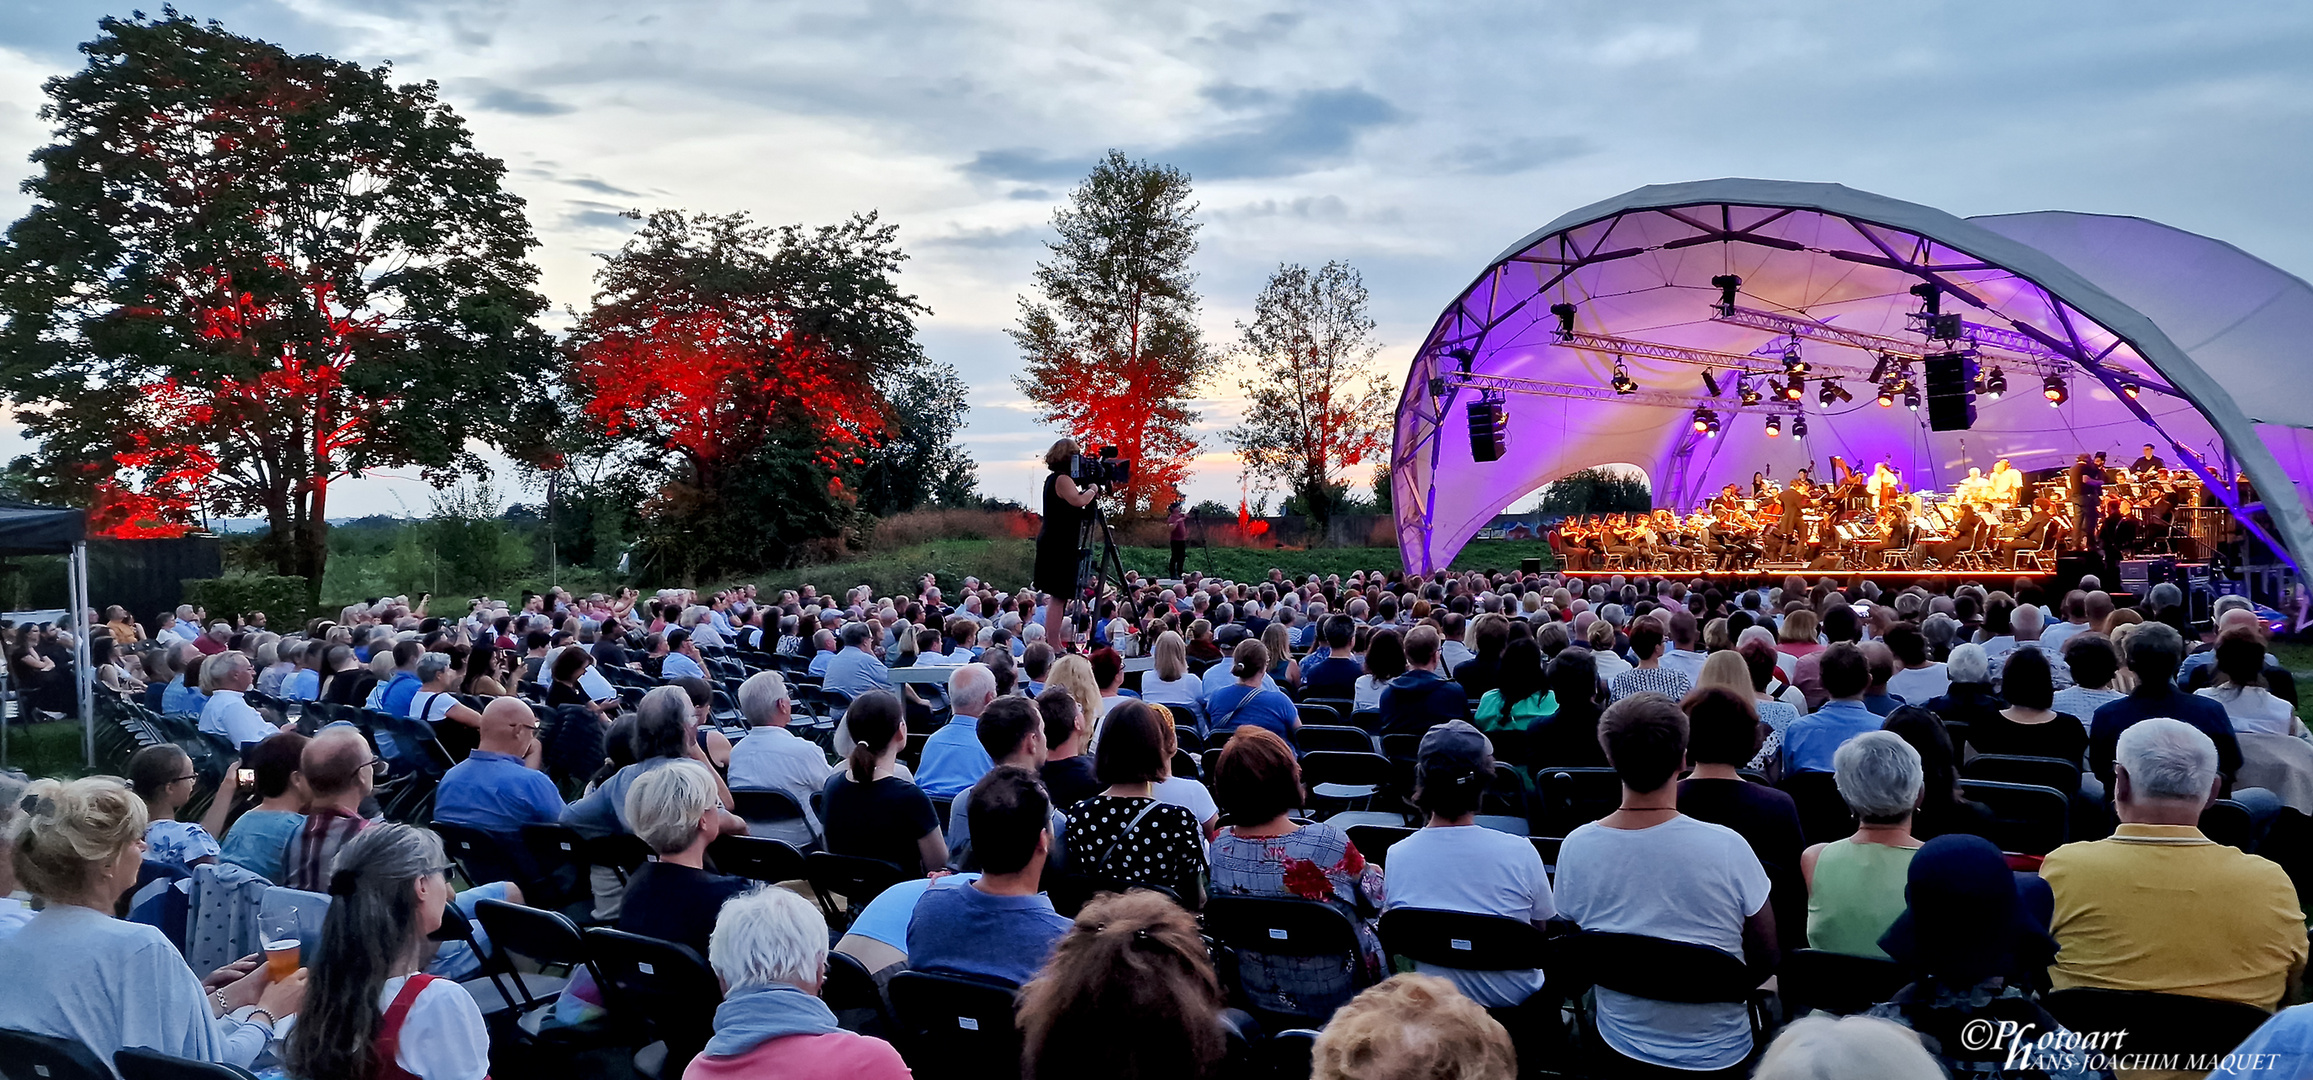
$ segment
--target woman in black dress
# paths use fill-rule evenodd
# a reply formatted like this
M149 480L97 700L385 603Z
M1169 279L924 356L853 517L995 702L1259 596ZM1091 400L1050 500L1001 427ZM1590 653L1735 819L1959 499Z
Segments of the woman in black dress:
M1042 494L1042 521L1037 540L1034 569L1035 587L1048 595L1045 622L1048 640L1056 650L1064 649L1069 641L1065 620L1067 603L1077 590L1082 526L1089 517L1088 507L1100 492L1099 485L1078 486L1069 474L1070 461L1078 454L1078 444L1071 438L1057 440L1045 455L1049 472Z

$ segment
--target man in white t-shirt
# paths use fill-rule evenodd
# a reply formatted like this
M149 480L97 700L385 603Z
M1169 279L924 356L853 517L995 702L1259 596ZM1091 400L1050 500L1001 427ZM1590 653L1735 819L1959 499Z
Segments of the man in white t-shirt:
M1677 704L1658 694L1642 693L1613 704L1600 719L1601 740L1624 788L1620 808L1602 820L1576 828L1564 841L1557 866L1556 897L1560 912L1585 930L1640 935L1698 944L1757 960L1754 970L1773 966L1776 937L1768 877L1747 842L1733 830L1679 814L1675 779L1685 760L1687 720ZM1737 1075L1753 1049L1748 1012L1744 1003L1679 1003L1642 998L1601 986L1596 989L1597 1027L1603 1043L1597 1075L1620 1075L1632 1071L1629 1062L1705 1075ZM1391 867L1392 903L1396 901L1397 867Z
M1464 721L1454 720L1428 729L1417 749L1415 804L1429 814L1428 825L1390 847L1388 907L1456 911L1526 920L1539 928L1559 912L1539 854L1528 839L1476 825L1473 817L1496 772L1489 742L1482 733ZM1415 970L1449 979L1465 996L1488 1008L1516 1007L1543 987L1542 970L1478 971L1417 964Z

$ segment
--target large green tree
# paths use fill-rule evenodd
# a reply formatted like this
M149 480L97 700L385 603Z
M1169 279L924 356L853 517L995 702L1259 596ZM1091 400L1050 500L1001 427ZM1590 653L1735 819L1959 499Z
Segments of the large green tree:
M904 258L895 228L866 213L820 229L757 226L745 214L697 215L662 210L647 217L637 235L603 260L594 301L572 334L568 389L599 433L625 443L636 486L652 493L642 508L644 560L662 572L693 577L785 565L811 542L837 535L856 510L858 477L870 453L902 429L900 415L883 391L926 362L916 340L914 318L929 311L897 285Z
M1021 297L1019 325L1009 331L1022 353L1026 369L1014 382L1038 408L1038 419L1076 438L1086 454L1111 444L1136 465L1132 483L1123 493L1126 510L1159 508L1183 479L1199 445L1190 428L1198 417L1188 406L1213 363L1196 324L1198 298L1188 263L1197 246L1190 177L1174 167L1129 159L1112 149L1052 218L1058 238L1047 243L1051 255L1033 274L1039 300Z
M1373 369L1372 361L1379 349L1361 275L1345 262L1331 261L1314 270L1300 265L1281 265L1256 297L1253 321L1237 323L1241 338L1232 353L1249 371L1240 384L1248 400L1244 421L1226 433L1252 478L1283 484L1321 535L1342 493L1338 474L1379 457L1386 448L1395 395L1388 380Z
M196 511L262 515L271 526L265 556L281 572L322 580L330 484L375 468L418 466L436 484L485 469L473 445L515 446L537 420L536 374L550 362L551 342L531 319L545 308L527 252L536 245L521 200L502 188L503 164L475 149L461 119L437 99L434 83L394 85L389 70L302 54L165 11L162 18L103 19L82 71L50 80L42 115L55 129L25 187L35 205L0 241L0 387L41 447L30 467L54 491L93 502L96 527L134 535L179 531Z
M966 386L952 365L924 360L889 369L882 392L891 407L893 423L880 443L863 452L858 483L859 509L866 514L885 516L927 505L958 506L977 505L975 464L956 440L969 408Z

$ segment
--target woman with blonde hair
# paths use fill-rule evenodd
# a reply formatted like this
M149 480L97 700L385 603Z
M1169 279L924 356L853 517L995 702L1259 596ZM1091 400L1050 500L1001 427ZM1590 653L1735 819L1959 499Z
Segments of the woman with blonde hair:
M1118 1080L1198 1080L1215 1075L1226 1051L1222 993L1195 919L1170 899L1152 890L1103 895L1085 906L1041 973L1022 990L1018 1018L1023 1037L1023 1080L1071 1080L1095 1071Z
M1272 621L1262 632L1260 639L1272 662L1267 672L1281 690L1289 694L1298 693L1301 679L1300 662L1292 656L1291 632L1282 622Z
M1816 612L1809 608L1802 607L1786 614L1777 634L1777 651L1796 659L1820 651L1824 646L1817 641L1820 619Z
M1413 1077L1461 1080L1511 1080L1519 1074L1513 1041L1501 1023L1442 977L1405 972L1370 987L1333 1014L1316 1039L1312 1057L1313 1080L1396 1080Z
M1088 658L1080 654L1071 654L1055 659L1042 684L1048 688L1055 685L1067 688L1075 700L1086 708L1087 719L1093 726L1090 742L1097 744L1099 724L1095 711L1101 698L1101 689Z
M272 1039L275 1023L300 1009L307 989L303 972L276 983L256 955L219 969L204 981L190 970L176 947L157 928L115 918L118 902L136 884L148 822L145 806L121 779L101 776L65 782L46 778L29 785L21 802L25 816L14 825L11 856L17 883L43 904L41 911L0 944L0 969L12 974L0 982L0 1014L9 1028L77 1041L108 1062L118 1049L141 1046L183 1058L248 1067Z
M1201 698L1202 681L1188 671L1186 643L1180 634L1167 630L1155 636L1153 650L1153 667L1142 675L1141 700L1161 706L1184 706L1195 715L1199 728L1206 721Z

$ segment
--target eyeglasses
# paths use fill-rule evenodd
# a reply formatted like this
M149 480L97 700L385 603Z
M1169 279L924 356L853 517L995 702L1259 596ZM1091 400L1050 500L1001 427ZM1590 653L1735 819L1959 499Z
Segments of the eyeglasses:
M390 762L381 757L372 757L360 767L379 772L390 770Z
M200 778L197 773L195 774L189 774L175 778L171 783L179 782L196 781Z

